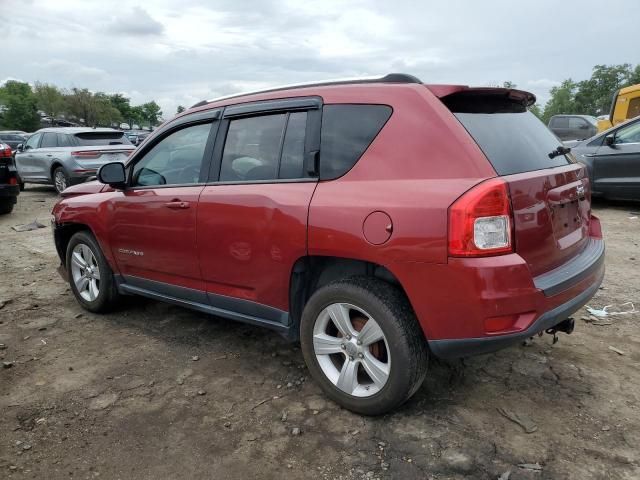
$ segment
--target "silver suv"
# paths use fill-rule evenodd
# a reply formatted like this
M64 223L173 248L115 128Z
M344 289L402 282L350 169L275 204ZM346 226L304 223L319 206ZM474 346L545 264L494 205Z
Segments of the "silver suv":
M125 160L135 148L122 131L108 128L66 127L64 128L45 128L37 131L23 144L18 146L15 158L16 167L20 178L21 186L26 183L53 184L59 193L69 186L85 181L96 174L98 168L106 163Z

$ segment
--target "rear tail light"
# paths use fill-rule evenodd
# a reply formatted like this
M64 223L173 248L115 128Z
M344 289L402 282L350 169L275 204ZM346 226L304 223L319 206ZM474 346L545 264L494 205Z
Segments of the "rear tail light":
M18 183L16 178L15 177L11 177L8 184L11 185L17 185Z
M0 144L0 158L11 158L12 156L12 152L11 147L5 144Z
M500 179L495 178L481 183L467 192L457 200L453 204L449 209L449 229L448 243L449 255L455 257L473 257L499 255L513 252L512 212L510 199L506 183Z
M94 159L100 157L102 153L101 151L75 151L70 153L74 157L82 159Z

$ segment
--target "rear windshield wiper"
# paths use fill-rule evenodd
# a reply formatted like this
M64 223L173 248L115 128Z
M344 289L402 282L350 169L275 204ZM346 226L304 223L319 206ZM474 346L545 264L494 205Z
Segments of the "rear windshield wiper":
M552 159L558 156L567 154L571 152L571 148L570 147L558 146L557 148L548 154L549 158Z

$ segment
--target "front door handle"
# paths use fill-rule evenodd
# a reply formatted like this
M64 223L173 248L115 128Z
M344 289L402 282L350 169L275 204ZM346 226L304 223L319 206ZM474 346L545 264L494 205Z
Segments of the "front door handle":
M174 209L186 209L190 207L190 203L189 202L181 201L177 199L171 201L164 204L167 208Z

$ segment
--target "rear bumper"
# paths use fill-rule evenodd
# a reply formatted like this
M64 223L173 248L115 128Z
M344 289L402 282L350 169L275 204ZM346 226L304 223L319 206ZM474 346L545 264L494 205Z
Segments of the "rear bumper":
M19 185L0 184L0 199L13 198L13 203L17 202L16 201L16 197L20 194Z
M573 259L554 270L537 277L532 276L527 262L517 254L512 254L482 258L450 258L447 264L398 263L388 266L405 290L433 353L441 358L456 358L494 351L532 336L565 320L583 306L595 293L603 280L605 268L605 250L598 219L592 218L592 235L584 250Z
M604 276L604 269L602 269L595 282L575 297L543 314L525 330L520 332L492 337L461 339L432 340L428 342L431 350L436 356L446 359L457 358L493 352L520 342L556 325L569 317L587 303L596 292L601 284Z

